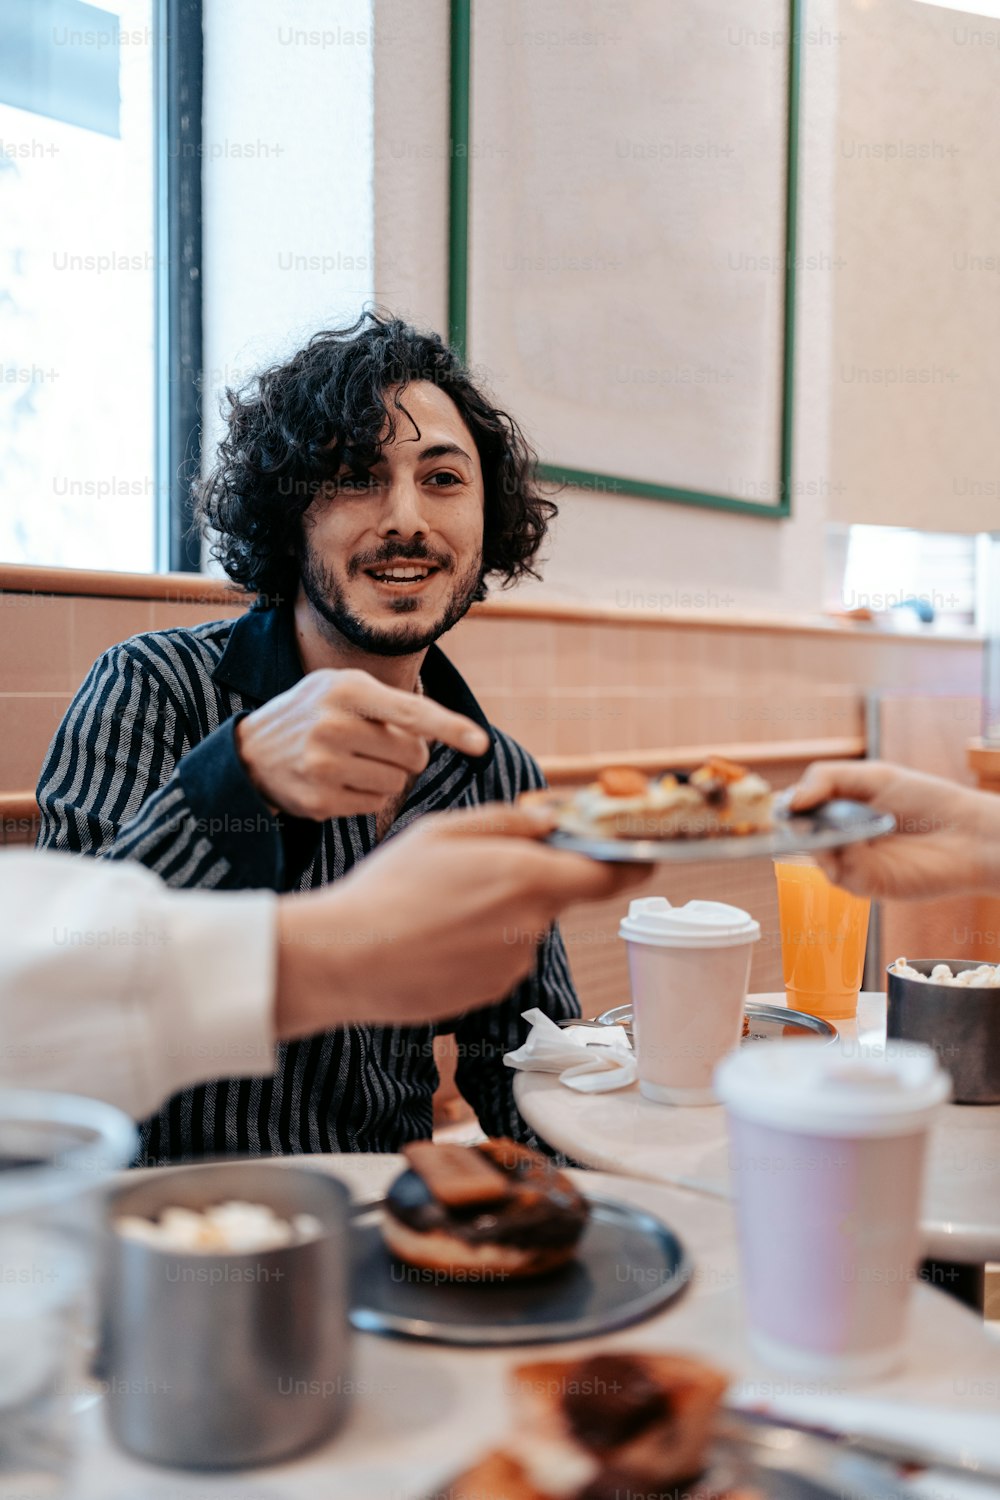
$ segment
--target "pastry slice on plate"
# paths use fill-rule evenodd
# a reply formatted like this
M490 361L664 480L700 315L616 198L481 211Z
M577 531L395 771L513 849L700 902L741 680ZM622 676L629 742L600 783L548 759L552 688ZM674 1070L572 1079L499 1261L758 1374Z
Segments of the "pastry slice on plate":
M521 1365L514 1372L514 1418L512 1435L506 1446L487 1455L443 1492L442 1500L624 1500L635 1495L650 1500L683 1494L687 1500L760 1500L750 1491L716 1486L705 1470L713 1419L729 1381L719 1370L697 1359L671 1354L625 1352Z
M718 837L766 832L773 826L773 792L768 782L756 772L721 757L713 757L692 772L674 771L651 777L631 767L609 767L602 771L595 782L573 790L545 789L524 794L520 801L553 809L561 831L581 837L638 840Z

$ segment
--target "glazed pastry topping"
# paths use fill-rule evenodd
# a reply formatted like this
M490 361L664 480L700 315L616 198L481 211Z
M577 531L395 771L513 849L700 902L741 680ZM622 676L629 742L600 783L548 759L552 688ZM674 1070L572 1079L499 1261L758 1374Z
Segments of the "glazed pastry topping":
M587 1204L568 1179L543 1156L504 1138L471 1148L440 1146L421 1141L403 1149L411 1167L389 1188L386 1210L403 1224L421 1233L444 1231L471 1244L496 1244L528 1249L556 1249L575 1244L588 1217ZM477 1158L470 1168L465 1158Z
M563 1397L563 1408L570 1430L577 1441L592 1451L599 1453L622 1446L654 1424L661 1425L670 1418L669 1394L654 1381L641 1362L626 1355L594 1357L581 1363L578 1375Z
M414 1142L403 1149L407 1160L438 1202L450 1209L477 1207L503 1202L515 1195L514 1183L483 1153L460 1146L436 1145L431 1141Z
M637 770L627 768L607 768L598 775L598 786L605 795L611 797L628 797L645 795L648 785L647 777Z
M543 790L524 794L521 800L549 808L556 814L561 831L578 836L664 839L743 835L769 829L774 818L771 786L760 775L723 757L712 757L692 772L676 771L650 777L632 767L610 767L603 770L594 783L574 790Z

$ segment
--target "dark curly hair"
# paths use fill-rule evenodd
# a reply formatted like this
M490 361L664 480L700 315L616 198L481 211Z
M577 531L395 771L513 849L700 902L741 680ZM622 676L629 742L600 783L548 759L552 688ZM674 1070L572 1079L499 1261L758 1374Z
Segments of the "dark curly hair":
M212 536L212 553L234 582L266 599L293 596L298 584L301 518L321 488L344 469L362 475L378 460L383 442L394 438L403 391L413 381L432 381L450 396L474 438L481 462L485 493L482 579L477 597L485 597L487 578L496 576L506 588L525 575L537 577L534 561L558 507L542 493L535 475L535 456L513 418L491 404L459 357L437 334L421 332L399 319L377 311L367 311L350 327L319 332L287 362L267 368L239 392L227 389L227 432L219 446L216 466L194 489L196 522Z

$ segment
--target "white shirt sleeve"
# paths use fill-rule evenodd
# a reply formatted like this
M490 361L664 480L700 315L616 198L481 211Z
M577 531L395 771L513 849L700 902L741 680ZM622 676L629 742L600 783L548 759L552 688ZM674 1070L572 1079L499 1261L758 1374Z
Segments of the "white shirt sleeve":
M179 1089L219 1077L271 1074L275 1068L273 1018L276 965L277 897L265 891L230 893L172 891L142 865L45 852L0 852L0 1085L54 1089L100 1097L141 1120Z

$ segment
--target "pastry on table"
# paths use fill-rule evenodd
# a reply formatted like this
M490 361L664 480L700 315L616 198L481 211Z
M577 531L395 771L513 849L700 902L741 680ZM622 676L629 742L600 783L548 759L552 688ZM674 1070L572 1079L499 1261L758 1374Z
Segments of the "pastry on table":
M631 767L610 767L602 771L595 782L578 789L543 789L522 794L521 802L553 809L560 831L583 837L657 840L745 835L768 831L773 825L773 792L768 782L756 772L721 757L713 757L692 772L674 771L651 777Z
M498 1138L471 1147L417 1142L403 1148L410 1167L389 1187L382 1222L382 1234L390 1250L408 1264L460 1280L485 1281L539 1275L567 1264L572 1258L590 1214L586 1200L548 1158L508 1139Z
M714 1416L728 1383L726 1376L705 1362L678 1355L626 1352L522 1365L514 1371L514 1410L509 1445L488 1455L444 1490L442 1500L619 1500L636 1495L651 1500L683 1494L687 1500L751 1500L754 1491L715 1488L704 1472Z

